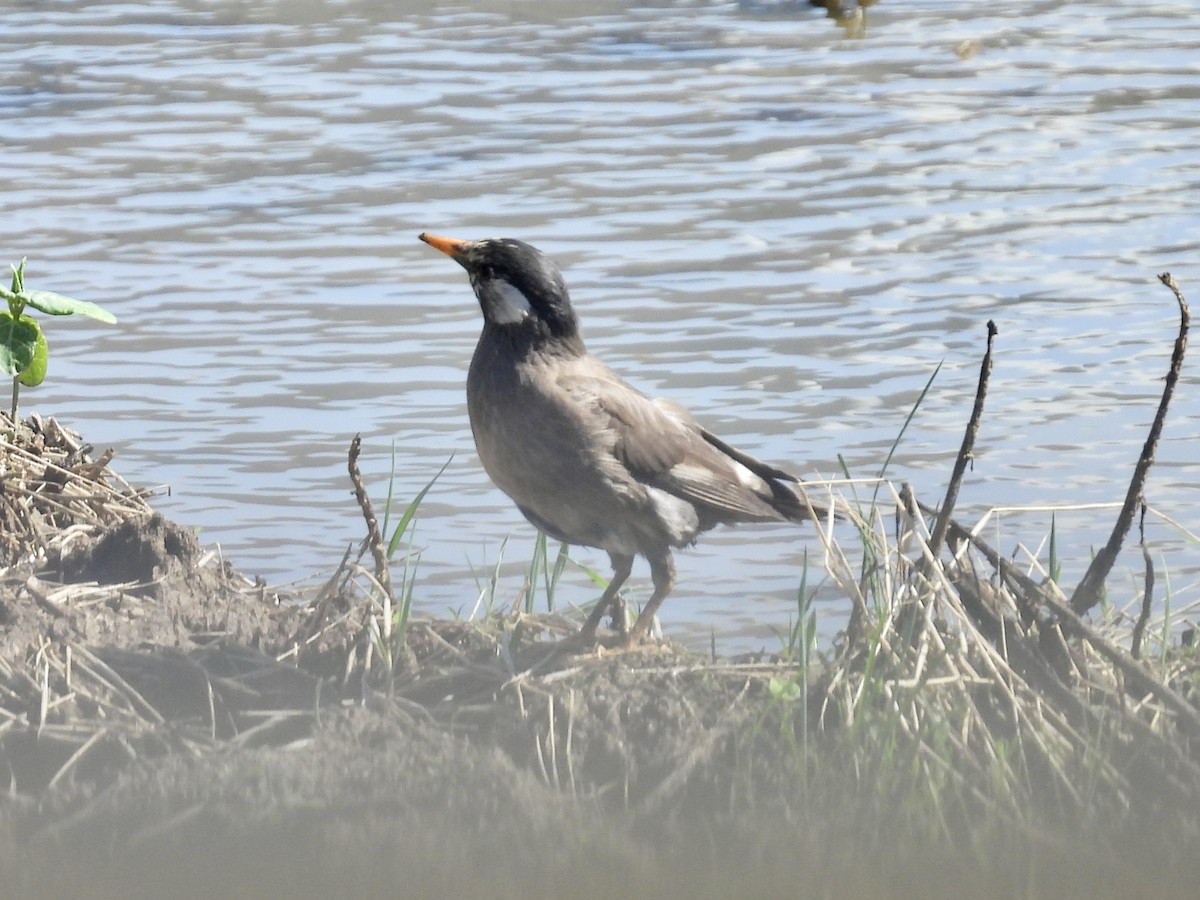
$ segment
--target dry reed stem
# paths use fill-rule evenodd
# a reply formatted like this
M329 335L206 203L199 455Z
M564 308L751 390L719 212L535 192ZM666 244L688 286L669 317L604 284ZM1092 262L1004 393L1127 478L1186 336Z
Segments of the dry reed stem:
M1143 502L1139 519L1139 541L1143 559L1144 573L1143 595L1140 612L1131 634L1130 653L1134 659L1141 660L1141 647L1146 627L1151 616L1154 584L1155 580L1153 562L1147 546L1145 532L1146 506Z

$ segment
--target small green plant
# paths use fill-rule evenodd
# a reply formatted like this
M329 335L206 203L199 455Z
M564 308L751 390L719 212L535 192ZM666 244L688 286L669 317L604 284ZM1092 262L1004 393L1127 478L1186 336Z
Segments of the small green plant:
M795 677L789 678L773 675L768 680L768 690L771 701L787 705L792 705L803 699L804 693L799 672ZM781 726L785 731L790 723L790 715L784 719Z
M561 541L552 567L550 563L548 549L548 536L540 529L535 542L534 553L528 570L524 609L527 614L533 613L539 578L543 582L547 611L553 612L555 608L555 596L558 584L569 557L569 544Z
M469 558L466 562L471 569L473 578L478 592L475 604L467 618L468 621L474 621L482 608L484 618L490 618L495 608L502 566L509 539L506 534L500 544L496 560L486 580L482 579ZM452 610L451 615L457 619L457 614Z
M1049 541L1049 548L1048 573L1050 580L1056 584L1060 583L1062 568L1062 563L1059 554L1055 515L1052 513Z
M782 649L781 657L795 668L785 673L771 676L767 684L768 704L759 723L763 721L769 710L776 710L779 716L779 733L789 741L807 786L807 754L809 746L809 727L808 714L811 685L817 660L817 615L814 606L815 591L808 587L808 556L805 552L801 582L797 591L797 619L789 628L786 643Z
M11 290L0 289L7 304L7 309L0 308L0 369L13 378L11 421L16 426L20 385L35 386L44 381L48 360L48 345L39 323L25 312L27 306L49 315L62 316L78 313L108 324L116 323L116 317L96 304L71 298L54 292L26 290L24 284L25 258L19 264L11 266L13 274Z
M803 557L801 580L797 593L797 618L789 629L787 641L782 654L785 658L798 664L802 670L806 670L813 655L816 642L817 618L813 603L815 591L808 587L808 556L806 548Z
M804 788L807 788L809 736L808 710L810 673L805 667L799 667L793 673L772 675L767 684L768 702L754 727L756 733L773 709L778 715L778 734L789 746L793 760L797 764Z
M417 513L426 496L454 459L452 454L438 471L407 505L392 533L387 548L387 557L391 561L407 536L408 540L400 586L397 609L388 611L392 614L393 634L398 645L402 644L413 601L413 592L416 581L416 571L420 556L414 545ZM393 500L393 477L390 481L383 528L383 533L387 535Z
M401 515L386 546L379 549L384 559L377 558L377 573L373 580L373 595L378 597L382 607L382 615L370 617L369 626L372 641L389 679L405 649L405 635L412 607L417 568L420 560L420 551L414 547L417 514L422 503L433 486L453 460L452 455L408 504ZM394 499L395 465L395 449L393 444L392 475L389 481L382 528L377 531L381 545L383 536L388 534ZM398 585L393 581L390 563L407 537L407 545L404 557L404 566Z

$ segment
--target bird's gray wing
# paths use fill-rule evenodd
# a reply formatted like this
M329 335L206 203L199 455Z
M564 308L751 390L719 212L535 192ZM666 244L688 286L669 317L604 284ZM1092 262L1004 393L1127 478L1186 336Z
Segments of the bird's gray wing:
M710 521L735 521L747 519L777 519L782 517L772 501L776 490L768 480L775 471L732 448L702 429L682 407L665 400L648 398L607 369L584 373L570 373L560 376L559 383L580 406L594 410L597 427L606 430L608 451L638 481L695 504L703 519Z

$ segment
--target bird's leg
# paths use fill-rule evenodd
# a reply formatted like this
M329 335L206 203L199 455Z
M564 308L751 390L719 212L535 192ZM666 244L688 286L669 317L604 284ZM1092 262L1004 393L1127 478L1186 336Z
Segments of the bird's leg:
M609 606L610 622L610 628L614 631L618 632L622 637L628 633L629 627L626 602L621 594L617 593L612 599Z
M613 574L603 594L596 604L579 633L579 638L586 643L594 642L596 630L606 611L612 605L620 589L631 573L634 557L610 552L610 560L613 567Z
M649 629L659 606L673 588L676 574L672 557L668 551L659 557L649 557L654 588L652 595L643 608L632 628L622 637L622 646L632 646L639 642Z

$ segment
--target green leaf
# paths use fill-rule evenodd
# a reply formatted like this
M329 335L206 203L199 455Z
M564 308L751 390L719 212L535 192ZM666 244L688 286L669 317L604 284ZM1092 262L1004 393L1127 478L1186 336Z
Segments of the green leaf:
M23 271L27 258L22 258L19 265L10 264L13 274L12 285L11 289L13 293L20 292L23 288Z
M30 367L34 359L41 330L35 321L23 316L19 319L15 319L4 310L0 310L0 370L9 376L20 376Z
M774 699L784 702L795 702L801 695L801 689L796 680L792 679L785 680L777 676L772 676L768 683L768 691Z
M37 290L29 291L21 290L17 296L28 305L50 315L69 315L77 313L111 325L117 321L115 316L96 304L86 301L77 300L54 292Z
M18 376L22 385L31 387L39 385L45 378L48 362L48 345L43 332L31 318L23 317L22 321L28 322L37 329L37 337L33 357L30 363L23 372Z

